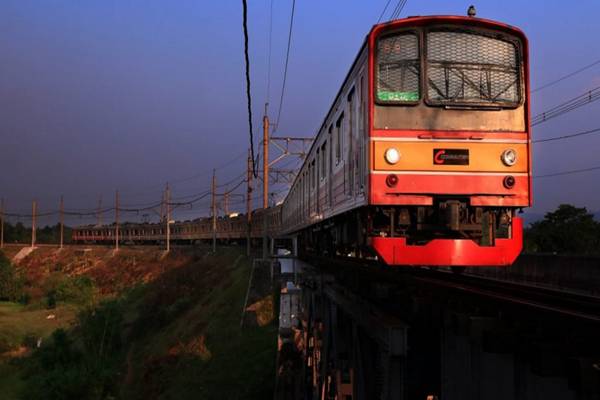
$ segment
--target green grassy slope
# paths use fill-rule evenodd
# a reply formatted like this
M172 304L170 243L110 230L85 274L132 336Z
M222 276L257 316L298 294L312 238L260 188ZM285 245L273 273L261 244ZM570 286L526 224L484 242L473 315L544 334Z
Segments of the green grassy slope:
M33 309L10 303L0 304L0 337L13 348L26 337L46 337L41 349L24 358L0 361L0 398L95 399L117 398L130 399L264 399L272 397L274 383L277 327L273 324L240 328L240 321L251 265L237 248L227 248L214 255L194 251L186 256L170 255L161 261L163 265L153 281L137 281L118 296L99 301L91 308L85 306L75 318L76 309L68 304L59 304L55 310ZM49 335L55 327L67 327L67 334ZM57 315L57 322L45 318L50 312Z

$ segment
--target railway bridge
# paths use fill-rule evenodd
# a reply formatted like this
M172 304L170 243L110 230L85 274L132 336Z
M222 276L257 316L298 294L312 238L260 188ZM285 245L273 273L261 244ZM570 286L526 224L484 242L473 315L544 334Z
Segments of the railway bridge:
M600 346L598 340L600 329L600 258L545 255L522 255L510 269L468 269L460 275L444 268L391 270L341 258L334 262L317 257L303 261L291 258L273 259L280 267L282 284L277 395L279 399L517 399L597 399L600 395Z

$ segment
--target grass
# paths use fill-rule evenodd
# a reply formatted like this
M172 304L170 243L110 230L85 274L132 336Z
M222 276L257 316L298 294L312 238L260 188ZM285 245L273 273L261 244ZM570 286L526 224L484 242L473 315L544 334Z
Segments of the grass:
M240 328L240 319L250 271L249 261L234 254L207 258L206 264L213 266L206 271L207 285L210 281L209 275L218 274L218 284L210 289L189 309L162 329L155 332L135 347L134 364L143 368L136 372L135 384L125 388L122 398L192 399L263 399L272 397L274 383L277 328L272 324L262 327L250 327ZM186 348L186 343L199 343L203 345L182 353L179 348ZM172 346L179 341L181 346Z
M32 309L17 303L7 302L0 302L0 346L2 355L0 355L0 384L1 398L7 400L18 399L26 383L22 378L22 370L19 364L14 362L8 355L7 351L14 351L23 346L35 346L39 337L44 341L57 327L68 325L72 322L75 316L75 308L65 305L52 310L40 309ZM55 319L47 319L48 314L55 314Z
M24 345L31 345L37 342L40 337L43 340L47 337L56 329L70 324L74 319L76 312L75 308L68 305L62 305L52 310L42 309L34 309L16 303L8 302L0 302L0 354ZM47 318L51 314L55 316L52 320Z
M114 393L118 398L137 399L266 399L272 397L274 383L277 329L275 325L240 328L240 318L252 264L236 249L230 248L217 254L203 257L194 256L181 263L179 259L167 260L175 266L163 270L156 280L131 282L128 290L119 295L119 314L123 321L118 330L123 345L114 348L115 369L109 372L119 388ZM69 335L70 339L78 349L83 350L82 333L90 330L93 326L75 324L78 307L61 302L52 310L24 306L14 303L0 302L0 345L11 350L26 345L34 348L39 338L47 338L55 329L72 325ZM46 346L27 360L0 358L0 399L15 399L27 392L27 388L49 377L53 383L58 376L42 369L28 368L29 360L43 360L45 355L53 354L51 340L43 339ZM64 365L65 370L73 371L74 365ZM54 314L56 319L47 319L48 314ZM68 380L63 379L61 385L69 385ZM103 331L104 324L100 324L98 330Z

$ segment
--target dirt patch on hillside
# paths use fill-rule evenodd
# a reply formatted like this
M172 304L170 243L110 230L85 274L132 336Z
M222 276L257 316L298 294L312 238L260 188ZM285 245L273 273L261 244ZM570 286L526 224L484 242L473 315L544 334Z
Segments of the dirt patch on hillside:
M18 271L22 273L30 283L40 283L53 273L62 273L69 276L77 276L84 275L93 279L96 286L102 295L114 294L138 284L151 282L161 275L170 270L178 268L191 262L198 256L193 249L176 249L165 255L164 250L157 247L125 247L116 252L113 248L97 246L87 247L68 247L61 249L49 247L40 247L22 259L17 266Z

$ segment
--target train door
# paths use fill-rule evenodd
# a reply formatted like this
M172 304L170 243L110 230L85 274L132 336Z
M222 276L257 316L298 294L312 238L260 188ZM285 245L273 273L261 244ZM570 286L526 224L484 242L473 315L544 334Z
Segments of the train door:
M359 194L364 196L365 188L365 178L367 174L366 161L366 145L367 135L366 122L367 120L366 115L367 109L366 105L367 99L367 91L365 85L365 80L364 71L361 71L360 76L360 81L358 99L360 103L359 108L358 124L359 128L358 137L358 180L357 185Z
M320 153L321 157L320 162L320 178L319 176L320 185L322 185L322 213L328 208L329 200L328 202L327 165L327 145L328 143L326 138L321 146Z

